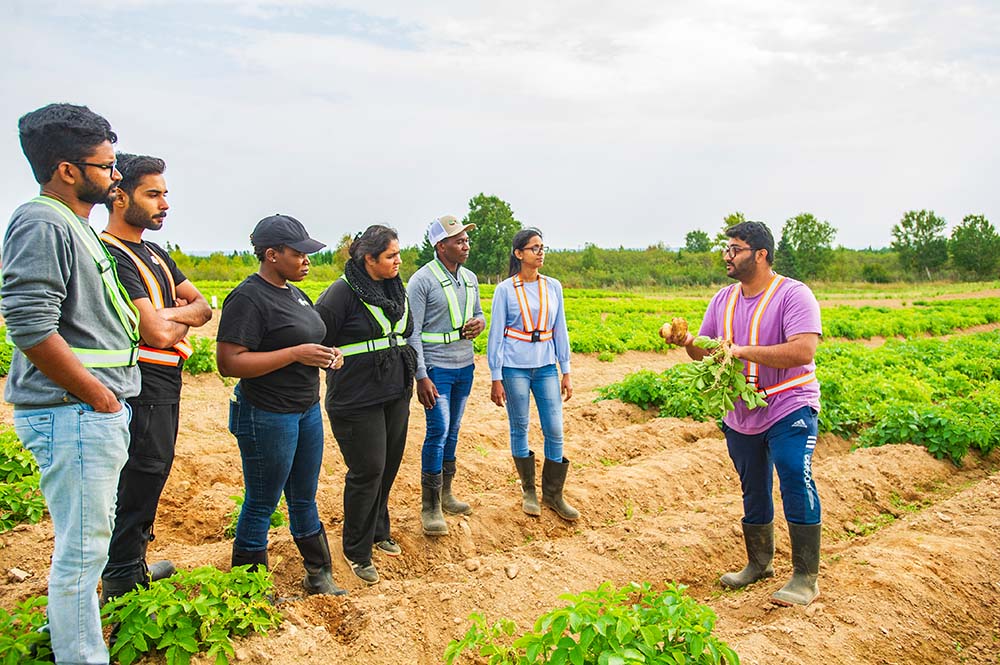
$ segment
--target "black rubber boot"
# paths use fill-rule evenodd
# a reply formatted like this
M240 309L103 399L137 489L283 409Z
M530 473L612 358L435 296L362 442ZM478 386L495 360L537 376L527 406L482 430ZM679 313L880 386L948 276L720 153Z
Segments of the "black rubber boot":
M793 574L791 579L778 591L772 594L772 599L778 604L787 606L796 605L807 606L819 595L818 578L821 534L821 524L807 525L788 523L792 552Z
M268 559L267 550L255 551L248 551L238 548L234 542L232 549L231 564L231 569L240 566L249 565L251 571L257 570L259 566L268 569Z
M546 458L543 463L542 484L542 502L553 510L562 518L568 521L576 521L579 517L579 511L567 503L563 497L563 490L570 461L564 457L561 462L555 462Z
M161 560L155 562L149 566L149 571L150 581L154 582L158 580L167 578L173 575L177 570L170 560Z
M442 493L443 477L441 473L435 474L421 473L422 494L421 515L422 528L424 535L435 536L447 535L449 531L442 510Z
M125 577L115 578L102 577L101 583L101 587L100 603L102 606L111 599L121 596L141 586L148 587L149 583L148 573L143 565L142 569L137 569L134 574Z
M332 595L346 595L347 591L337 586L332 577L332 561L325 529L321 527L318 533L305 538L293 538L302 556L306 572L306 576L303 581L303 587L309 595L319 594Z
M727 572L719 579L722 585L729 588L742 588L762 579L773 577L774 573L772 564L774 552L773 522L761 525L750 524L743 522L742 526L748 563L740 572Z
M513 457L514 463L521 483L522 497L522 508L523 512L531 516L540 516L541 511L536 492L535 485L535 457L533 452L529 452L528 457Z
M473 511L470 505L455 498L452 493L452 481L456 473L456 460L446 461L443 460L441 502L442 510L446 513L453 515L471 515Z

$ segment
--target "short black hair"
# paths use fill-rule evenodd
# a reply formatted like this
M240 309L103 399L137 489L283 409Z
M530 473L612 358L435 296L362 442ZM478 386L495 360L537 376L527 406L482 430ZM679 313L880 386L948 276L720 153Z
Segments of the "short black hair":
M748 243L753 250L765 249L767 264L772 265L774 260L774 239L770 230L763 222L755 221L744 221L728 228L725 233L728 238L736 238Z
M119 152L116 156L117 169L123 176L117 187L131 198L135 190L142 178L148 175L159 175L164 173L166 168L164 160L156 157ZM110 202L106 204L110 213L114 205Z
M253 251L255 256L259 262L263 263L266 257L266 253L268 249L273 249L276 253L280 253L284 250L286 246L281 244L272 247L264 246L254 246Z
M106 141L113 144L117 142L117 136L106 119L91 111L88 107L61 103L54 103L25 114L18 121L19 136L22 149L31 167L35 180L42 185L50 181L59 163L65 161L82 161L92 155L96 148Z

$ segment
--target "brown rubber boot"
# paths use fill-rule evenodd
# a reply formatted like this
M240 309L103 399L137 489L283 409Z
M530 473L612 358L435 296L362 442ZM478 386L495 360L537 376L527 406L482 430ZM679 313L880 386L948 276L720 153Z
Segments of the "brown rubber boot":
M740 572L727 572L719 579L722 585L729 588L742 588L762 579L773 577L774 573L772 562L774 554L773 522L761 525L750 524L743 522L742 526L748 563Z
M421 515L422 528L424 535L435 536L448 535L449 531L442 510L442 486L443 482L441 473L435 474L421 473L422 494Z
M772 594L772 599L778 604L788 606L794 605L807 606L819 595L818 579L821 533L821 524L803 525L788 523L792 552L793 574L791 579L778 591Z
M531 516L540 516L541 511L536 492L535 485L535 457L533 452L529 452L528 457L513 457L516 469L521 482L522 498L522 508L523 512Z
M544 460L542 478L542 503L551 508L562 518L568 521L576 521L580 516L579 511L566 502L563 496L563 490L570 461L564 457L561 462L555 462L547 458Z
M453 479L456 473L456 460L446 461L443 461L442 478L441 503L442 510L447 514L456 515L471 515L473 511L471 507L468 503L460 501L453 496L451 488Z

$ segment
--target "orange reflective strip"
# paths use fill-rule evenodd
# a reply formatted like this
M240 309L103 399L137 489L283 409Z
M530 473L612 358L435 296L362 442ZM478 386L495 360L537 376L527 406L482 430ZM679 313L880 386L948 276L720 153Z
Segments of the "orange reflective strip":
M779 275L775 274L769 283L755 309L751 318L748 345L758 345L759 341L760 327L764 311L770 303L778 288L785 278ZM747 361L747 375L755 389L759 384L759 364L752 361Z
M180 354L154 348L150 347L140 347L138 353L139 362L170 366L177 366L181 360Z
M548 297L547 282L543 276L539 275L538 279L539 291L539 312L537 322L533 321L530 310L523 281L516 276L512 282L516 297L518 302L524 330L519 330L509 327L505 328L505 336L531 342L531 333L538 330L540 334L539 341L546 341L552 338L552 331L543 329L543 323L548 324Z
M162 309L166 307L164 295L160 286L152 272L142 259L118 238L106 232L102 232L100 237L111 244L125 252L137 269L143 281L155 309ZM164 274L170 290L170 306L172 307L176 301L176 285L168 266L162 264L161 259L150 250L152 259L161 269ZM193 348L186 337L172 346L185 360L193 354ZM175 362L167 364L178 364Z
M778 384L759 390L764 396L770 396L790 389L808 384L816 380L816 376L814 370L806 373L786 380Z
M724 318L724 323L723 338L730 342L734 342L734 323L735 311L739 296L740 283L737 283L730 287L730 293L727 301Z
M524 341L531 342L532 340L532 334L510 328L505 328L505 336L510 337ZM547 341L553 338L553 333L550 329L549 331L541 331L539 334L539 341Z
M164 297L154 276L148 266L127 246L116 237L106 232L102 232L101 239L113 245L125 253L136 267L149 295L155 309L163 309L165 306L164 301Z

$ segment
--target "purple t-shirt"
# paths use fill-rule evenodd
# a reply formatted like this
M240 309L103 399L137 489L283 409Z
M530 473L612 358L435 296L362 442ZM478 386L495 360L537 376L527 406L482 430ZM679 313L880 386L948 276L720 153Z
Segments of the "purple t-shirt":
M822 334L820 310L817 300L806 285L796 280L785 278L766 307L760 323L758 345L765 346L784 343L792 336L804 333ZM817 381L766 397L769 406L748 410L742 400L736 400L736 408L723 417L725 424L742 434L757 434L765 431L791 412L804 406L810 406L818 411L820 407L820 387ZM715 338L723 337L726 306L732 289L741 289L741 284L737 283L722 289L714 296L707 309L698 334ZM745 298L740 291L736 304L733 322L733 344L749 345L750 320L764 292L752 298ZM815 362L804 366L779 369L758 365L759 387L767 388L815 370Z

